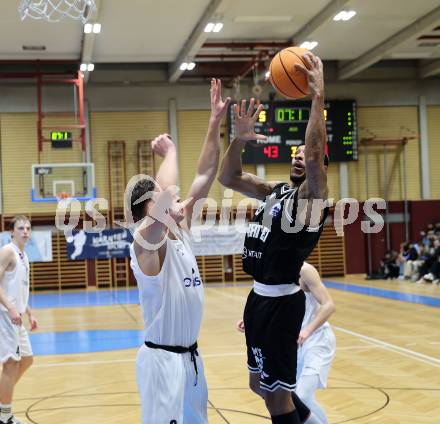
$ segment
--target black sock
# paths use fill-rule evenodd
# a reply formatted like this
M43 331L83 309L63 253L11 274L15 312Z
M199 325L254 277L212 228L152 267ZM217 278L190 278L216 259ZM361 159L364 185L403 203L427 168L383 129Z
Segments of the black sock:
M301 424L301 422L299 418L296 410L286 414L274 416L271 416L272 423L275 424Z
M293 393L292 391L292 399L299 417L301 423L305 423L310 416L311 411L310 410L301 400L294 391Z

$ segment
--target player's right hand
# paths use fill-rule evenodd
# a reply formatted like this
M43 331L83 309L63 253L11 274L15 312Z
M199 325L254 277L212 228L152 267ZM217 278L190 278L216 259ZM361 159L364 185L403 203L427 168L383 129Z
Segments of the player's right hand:
M308 82L311 97L319 96L323 96L324 92L324 80L323 65L321 59L310 52L307 52L303 55L303 59L307 67L302 66L297 64L294 66L296 70L304 74Z
M12 308L8 310L8 314L11 320L11 321L14 325L21 326L22 324L22 319L20 314L19 314L15 308Z
M244 333L245 331L245 327L244 322L243 320L239 320L236 324L236 329L241 332Z
M169 151L176 148L176 147L170 135L168 134L161 134L158 136L151 142L152 150L161 157L165 157Z

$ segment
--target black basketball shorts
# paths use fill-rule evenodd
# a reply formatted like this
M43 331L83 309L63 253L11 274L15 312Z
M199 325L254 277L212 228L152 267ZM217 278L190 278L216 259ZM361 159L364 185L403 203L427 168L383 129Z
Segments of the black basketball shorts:
M249 372L260 374L260 388L267 391L272 392L279 388L289 391L294 391L296 387L297 357L297 342L305 312L305 293L301 290L291 295L276 297L269 297L258 295L252 290L248 297L244 312L244 319Z

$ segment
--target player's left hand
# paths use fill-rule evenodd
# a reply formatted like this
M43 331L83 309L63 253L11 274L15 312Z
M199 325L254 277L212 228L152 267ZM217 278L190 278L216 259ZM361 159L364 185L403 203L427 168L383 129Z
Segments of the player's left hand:
M236 324L236 329L241 332L244 333L245 331L245 327L244 322L243 320L239 320Z
M244 141L266 140L268 138L262 134L257 134L255 131L255 126L258 119L260 113L264 108L262 104L259 104L255 111L255 99L251 98L249 103L249 107L246 109L246 100L242 100L240 105L236 104L234 108L235 108L235 136L237 140Z
M36 318L31 314L29 316L29 322L31 331L33 331L37 329L38 327L38 322Z
M222 98L221 91L221 80L213 78L211 80L210 97L211 95L211 118L217 121L222 120L226 113L227 113L229 104L230 104L231 98L227 97L223 102Z
M304 343L309 337L311 333L306 329L302 329L299 335L298 341L297 342L299 346L302 346Z

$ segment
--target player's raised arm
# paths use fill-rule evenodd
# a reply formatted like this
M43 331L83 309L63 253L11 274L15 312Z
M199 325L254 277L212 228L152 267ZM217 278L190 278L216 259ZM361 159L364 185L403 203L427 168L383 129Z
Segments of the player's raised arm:
M185 209L186 224L190 227L194 204L198 199L206 198L217 173L218 169L220 152L220 125L227 112L230 101L229 96L223 101L221 91L221 80L212 78L211 83L210 95L211 97L211 113L206 137L204 141L197 165L196 174L188 193L188 200Z
M161 134L154 139L151 143L152 150L158 155L163 158L163 160L155 177L156 181L162 190L164 190L172 186L176 186L177 182L177 174L178 170L177 157L177 152L175 144L169 134Z
M299 193L299 198L310 199L326 199L328 194L326 170L324 164L325 147L327 140L326 127L324 115L324 84L323 65L321 60L316 56L309 52L302 55L308 69L300 65L295 65L295 69L304 73L307 78L312 102L311 106L310 117L307 126L305 137L305 165L307 178L300 188Z
M166 251L166 240L169 230L176 232L179 215L179 206L177 202L177 157L175 145L168 134L161 134L152 141L152 148L154 152L164 158L156 175L156 182L152 179L143 179L137 182L132 191L130 202L132 215L135 222L142 221L134 234L134 248L141 270L147 275L157 275L160 271Z
M232 189L250 197L264 200L271 192L275 184L267 182L255 175L243 171L241 157L242 151L248 141L263 140L267 138L263 135L255 133L255 125L263 106L259 105L256 111L254 111L256 101L252 98L249 103L249 108L246 110L246 100L242 100L241 107L235 104L235 127L236 131L235 138L230 144L222 160L220 171L218 178L219 182L226 187Z
M301 268L300 277L305 288L310 292L320 305L320 309L313 320L309 325L300 332L298 343L300 345L315 331L325 323L336 310L333 300L327 289L324 285L316 268L310 264L304 263L303 267Z

